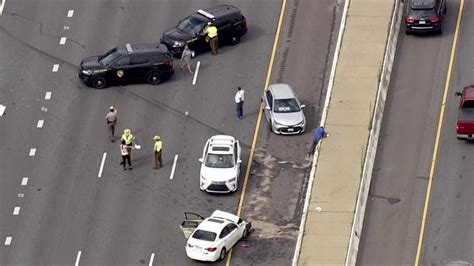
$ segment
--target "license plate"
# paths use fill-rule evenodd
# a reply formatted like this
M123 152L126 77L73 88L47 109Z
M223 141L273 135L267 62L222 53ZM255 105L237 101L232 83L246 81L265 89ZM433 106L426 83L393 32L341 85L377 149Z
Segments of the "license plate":
M419 24L424 25L422 24L426 24L426 21L422 20L421 21L420 19Z
M288 132L294 132L294 129L292 128L288 128Z

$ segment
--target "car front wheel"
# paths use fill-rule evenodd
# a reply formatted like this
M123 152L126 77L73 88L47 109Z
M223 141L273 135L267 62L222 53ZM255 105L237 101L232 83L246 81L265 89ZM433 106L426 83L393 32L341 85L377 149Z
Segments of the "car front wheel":
M102 89L106 87L107 86L107 82L105 77L101 76L99 76L92 79L92 86L97 89Z
M158 72L151 72L153 73L149 73L147 77L147 82L151 85L157 85L161 83L162 79L162 77L160 73Z

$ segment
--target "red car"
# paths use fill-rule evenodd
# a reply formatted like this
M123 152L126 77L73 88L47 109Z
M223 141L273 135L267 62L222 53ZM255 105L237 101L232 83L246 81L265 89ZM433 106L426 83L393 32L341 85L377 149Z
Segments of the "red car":
M464 87L463 92L456 92L455 96L460 96L460 100L458 108L458 113L456 127L457 139L474 139L474 84Z

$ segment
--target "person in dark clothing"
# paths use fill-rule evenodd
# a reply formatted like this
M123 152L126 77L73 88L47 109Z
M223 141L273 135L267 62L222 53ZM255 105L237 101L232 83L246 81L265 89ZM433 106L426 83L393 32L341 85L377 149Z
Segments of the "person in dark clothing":
M129 167L129 171L133 169L131 163L131 157L129 151L132 147L127 145L125 140L122 140L120 147L122 157L122 161L121 165L123 165L123 170L126 170L126 163L128 162Z
M327 132L326 132L324 127L320 126L312 131L312 135L310 148L308 152L309 156L310 155L314 154L315 149L317 145L321 139L327 137Z

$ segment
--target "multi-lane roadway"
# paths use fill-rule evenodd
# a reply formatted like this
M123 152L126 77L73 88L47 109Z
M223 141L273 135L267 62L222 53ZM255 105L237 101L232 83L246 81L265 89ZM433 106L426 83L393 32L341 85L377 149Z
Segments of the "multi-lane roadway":
M193 75L178 70L171 80L158 86L140 85L117 86L102 90L87 89L77 78L77 65L83 57L102 53L115 46L130 43L158 42L162 32L190 13L200 8L216 5L222 1L10 1L6 0L0 22L0 102L7 106L6 114L0 118L0 137L3 141L0 156L0 234L3 244L0 249L0 264L5 265L120 265L182 265L193 264L184 253L185 240L178 226L186 210L208 215L214 208L234 212L241 206L241 215L252 220L255 230L246 242L238 244L226 263L241 265L258 264L262 265L289 264L293 254L310 165L305 155L309 134L291 137L277 136L269 132L264 123L256 123L260 107L260 97L266 83L284 82L292 84L304 104L309 131L317 124L327 79L335 32L340 18L340 3L332 1L233 1L247 18L249 32L238 46L222 47L218 56L203 54L193 60L202 62L196 84L192 85ZM199 190L199 159L206 139L215 134L228 134L237 137L243 146L243 174L251 160L252 164L248 176L241 174L240 190L230 195L210 195ZM119 145L108 141L104 115L111 104L119 111L118 131L131 128L142 149L132 151L133 171L123 171L119 164ZM152 137L158 133L164 141L164 169L152 170ZM246 89L244 120L235 119L233 98L237 85ZM253 158L248 158L256 130L258 134ZM171 175L173 160L177 154L176 171ZM285 11L279 27L282 3ZM246 177L249 185L241 187ZM278 44L274 50L275 37Z
M459 91L466 85L474 83L472 72L474 63L471 48L474 44L473 21L471 14L474 8L473 1L447 1L448 12L445 23L444 32L442 36L407 36L401 31L387 102L364 225L358 261L358 265L412 265L416 263L420 265L445 265L456 262L460 265L470 265L474 263L473 222L473 173L472 160L473 148L472 143L456 139L455 126L458 98L454 97L454 92ZM428 190L430 180L432 185ZM463 2L462 13L460 8Z

